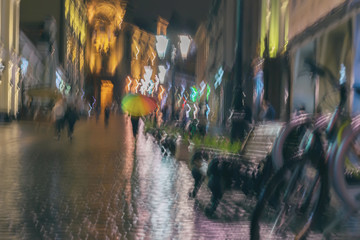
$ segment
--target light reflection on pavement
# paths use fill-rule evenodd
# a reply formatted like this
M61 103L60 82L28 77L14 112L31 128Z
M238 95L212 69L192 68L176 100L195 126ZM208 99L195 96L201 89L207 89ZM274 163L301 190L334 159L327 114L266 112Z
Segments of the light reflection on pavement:
M196 199L188 199L188 192L192 189L193 181L186 161L179 161L171 157L163 157L159 147L149 135L140 134L135 145L129 120L123 116L111 116L107 128L101 118L97 122L93 119L79 121L75 126L74 139L69 142L64 131L60 141L55 140L52 126L46 123L16 122L0 125L0 239L249 239L249 217L254 203L254 199L248 199L238 191L227 191L214 217L210 219L204 215L204 209L210 199L210 194L205 185L201 188ZM315 235L314 239L320 237Z

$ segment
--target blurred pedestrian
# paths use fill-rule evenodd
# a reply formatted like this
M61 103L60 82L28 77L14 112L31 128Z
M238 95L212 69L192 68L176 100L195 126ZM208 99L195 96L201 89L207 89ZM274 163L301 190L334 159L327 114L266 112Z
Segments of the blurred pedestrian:
M265 99L263 102L262 107L263 107L262 118L263 121L273 121L275 118L275 110L274 108L269 101L270 100Z
M98 107L95 109L96 123L98 122L101 111L102 110Z
M167 105L165 105L161 111L162 113L162 123L165 124L167 123L169 110Z
M74 106L70 105L71 106L68 106L66 111L65 114L65 120L67 121L68 125L68 136L71 141L72 139L74 130L74 126L76 122L79 118L78 112Z
M58 100L53 108L52 112L53 118L54 123L55 121L55 126L56 134L58 141L60 138L61 130L63 129L64 125L64 119L66 108L66 106L65 99L61 98L63 99Z
M134 138L136 139L136 136L138 132L138 127L139 117L135 116L131 116L131 120L133 133Z
M104 117L105 125L108 125L108 122L110 114L110 107L108 106L106 106L104 112Z

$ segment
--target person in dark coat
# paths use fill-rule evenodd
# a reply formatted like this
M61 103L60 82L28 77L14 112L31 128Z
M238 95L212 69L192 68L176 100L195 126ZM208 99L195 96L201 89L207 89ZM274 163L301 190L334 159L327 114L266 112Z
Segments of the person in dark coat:
M68 124L68 136L71 141L72 139L74 130L74 126L76 122L79 118L78 114L76 110L73 106L69 106L66 111L65 116L65 118Z
M131 120L133 133L134 138L136 139L136 136L138 131L138 127L139 117L135 116L131 116Z
M266 121L273 121L275 118L275 110L274 108L268 100L264 100L263 103L263 120Z
M105 123L107 126L109 118L110 114L110 107L108 106L107 105L104 111L104 117Z

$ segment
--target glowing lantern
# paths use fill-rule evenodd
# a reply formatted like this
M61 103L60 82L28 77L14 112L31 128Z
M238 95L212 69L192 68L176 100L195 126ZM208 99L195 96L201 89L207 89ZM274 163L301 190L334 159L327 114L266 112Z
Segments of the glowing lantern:
M160 84L164 84L165 77L167 70L164 65L159 65L161 66L158 66L159 71L158 75L160 83Z
M180 50L182 58L185 59L187 58L187 56L189 49L191 41L191 40L190 36L186 35L181 35L179 36L180 42Z
M158 55L160 59L164 59L165 56L168 43L168 40L166 36L162 35L157 35L156 38L156 48Z

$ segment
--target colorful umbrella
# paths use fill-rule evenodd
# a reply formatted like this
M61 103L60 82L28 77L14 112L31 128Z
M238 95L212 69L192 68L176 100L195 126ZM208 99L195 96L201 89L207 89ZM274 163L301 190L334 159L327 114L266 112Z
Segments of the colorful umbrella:
M127 94L122 100L122 110L133 116L144 116L151 113L152 112L157 108L157 104L155 100L153 98L138 94Z

